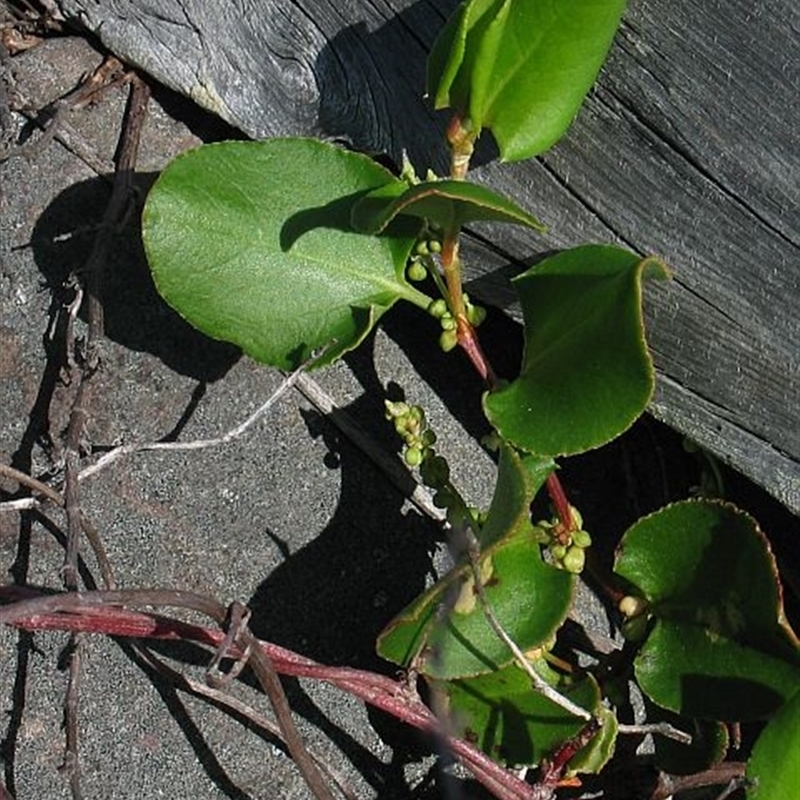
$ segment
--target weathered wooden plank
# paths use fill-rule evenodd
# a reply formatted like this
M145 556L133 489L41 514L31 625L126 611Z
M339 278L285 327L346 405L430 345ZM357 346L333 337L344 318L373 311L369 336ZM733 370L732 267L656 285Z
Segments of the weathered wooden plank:
M640 251L661 253L676 271L672 285L649 288L646 299L648 323L660 380L651 411L758 481L796 512L800 512L800 257L800 220L797 28L797 13L791 0L763 4L747 0L698 0L675 4L665 0L632 0L605 71L566 139L542 159L512 166L492 163L490 142L485 140L475 177L513 195L552 226L544 239L522 230L486 228L481 231L500 246L500 255L473 245L470 272L476 291L513 310L513 298L499 279L547 250L591 240L621 241ZM422 103L425 55L454 2L354 0L237 0L111 0L101 5L87 0L57 0L63 13L96 33L109 48L256 137L305 133L345 138L357 147L398 156L404 146L418 166L442 167L446 159L439 139L443 122Z

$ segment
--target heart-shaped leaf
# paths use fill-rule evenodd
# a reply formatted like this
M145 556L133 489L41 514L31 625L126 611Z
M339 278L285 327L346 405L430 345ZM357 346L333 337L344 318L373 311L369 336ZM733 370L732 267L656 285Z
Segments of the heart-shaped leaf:
M762 732L757 740L747 766L746 774L749 781L746 791L747 800L796 800L800 779L800 690L778 712Z
M150 192L143 215L144 245L156 285L163 298L193 325L213 338L235 343L255 359L287 370L299 366L317 348L329 346L317 365L329 362L357 345L386 310L401 297L425 308L430 299L405 282L404 268L419 227L407 224L378 239L354 232L350 219L353 205L360 197L377 187L400 183L391 173L368 158L315 140L286 138L257 142L227 142L203 146L178 157L166 168Z
M501 462L495 494L484 529L487 541L482 546L480 573L485 595L501 625L523 650L540 646L551 638L566 617L572 597L575 576L545 563L529 519L528 506L553 466L542 468L542 460L520 455L505 446L501 451ZM379 636L378 651L382 657L403 665L414 662L417 669L428 677L445 680L472 676L492 671L511 662L512 655L490 626L478 595L471 566L466 561L459 564L397 616Z
M800 687L800 648L783 612L777 568L766 539L752 519L729 504L705 501L689 501L672 505L640 520L624 534L614 570L640 591L655 622L635 661L636 676L643 690L654 702L677 713L703 719L740 720L760 718L774 711Z
M474 743L495 760L513 765L536 765L560 744L578 734L586 723L570 714L534 689L527 674L515 663L500 670L473 678L435 683L433 690L447 697L448 725L455 735ZM591 712L595 712L600 702L600 692L596 681L588 675L577 681L572 681L554 672L542 659L533 664L541 676L571 701Z
M468 118L474 129L491 128L504 160L517 160L534 156L551 147L569 127L586 95L594 82L611 44L625 6L625 0L573 0L569 2L543 2L539 0L469 0L459 8L438 37L428 62L428 90L437 108L451 107Z
M397 184L390 184L367 194L353 206L353 225L357 230L374 234L382 232L399 215L407 215L424 219L437 223L446 231L455 232L468 223L476 221L491 221L521 224L542 232L546 229L541 223L514 203L485 187L466 181L446 179L419 183L398 194Z
M665 265L653 258L644 259L622 248L604 245L585 245L549 257L514 280L525 320L525 351L520 377L508 386L485 396L485 413L502 437L521 448L537 454L553 456L576 454L605 444L627 429L645 409L654 388L654 370L645 342L641 306L641 284L643 277L668 277Z

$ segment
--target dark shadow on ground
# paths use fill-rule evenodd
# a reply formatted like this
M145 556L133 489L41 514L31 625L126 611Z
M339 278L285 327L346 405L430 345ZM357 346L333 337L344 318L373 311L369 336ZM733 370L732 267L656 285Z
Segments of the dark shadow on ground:
M214 341L193 328L164 303L156 291L148 269L142 245L140 216L143 199L155 179L156 174L137 174L135 178L136 195L125 225L110 233L113 237L112 258L106 266L103 278L102 302L105 316L105 336L134 351L151 353L171 369L204 383L216 381L223 377L240 356L240 351L230 344ZM83 269L90 254L111 192L110 182L99 178L75 184L62 192L45 210L36 222L31 241L35 260L49 288L56 291L65 285L70 275Z
M390 619L425 588L426 580L433 575L433 554L437 545L437 527L414 510L406 509L404 497L360 450L353 446L331 422L312 410L303 413L311 436L323 438L329 450L325 460L330 469L341 470L341 490L338 505L325 529L298 551L286 553L286 560L269 575L248 603L253 612L251 626L256 635L312 657L320 662L394 674L399 668L380 659L374 649L377 636ZM370 711L370 720L382 739L394 749L392 762L386 765L322 713L297 681L285 681L293 709L309 720L338 746L382 799L408 797L409 789L403 773L403 764L427 751L413 731L380 712ZM392 427L383 423L384 388L379 385L372 366L371 347L366 346L357 357L359 377L367 391L344 411L355 419L382 423L374 432L380 447L396 448Z

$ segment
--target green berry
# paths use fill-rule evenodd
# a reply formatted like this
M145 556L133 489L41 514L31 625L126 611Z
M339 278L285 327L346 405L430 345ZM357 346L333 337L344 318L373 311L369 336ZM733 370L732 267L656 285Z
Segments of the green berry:
M439 299L433 300L429 305L427 310L429 314L435 318L440 319L448 313L448 307L446 301L440 297Z
M396 401L386 400L385 403L386 415L387 419L395 419L403 416L407 414L409 410L409 406L404 401Z
M413 446L407 448L404 454L404 459L407 465L413 468L419 466L423 459L423 455L422 451L419 447Z
M441 326L444 331L456 331L457 327L457 322L453 316L448 312L440 318L440 322Z
M577 574L583 570L585 563L585 550L579 546L571 545L563 558L563 565L566 570L572 573Z
M425 415L424 410L421 406L417 405L412 405L409 410L409 417L421 426L424 426L425 422Z
M433 239L428 242L428 248L431 254L438 254L441 252L442 246L440 241Z
M424 256L429 254L428 243L426 240L421 240L416 243L415 252L417 255Z
M559 544L554 544L550 549L551 555L552 553L554 559L559 562L563 561L567 553L567 549L566 546Z
M577 530L572 533L572 539L574 544L581 548L588 548L592 543L591 535L587 532L582 530Z
M427 276L427 270L423 263L418 260L412 260L407 267L406 273L409 280L418 282L424 280Z
M458 338L456 330L443 330L439 338L439 345L444 352L448 352L455 348L458 343Z
M486 309L481 306L473 306L471 305L467 307L467 316L470 323L475 327L480 326L485 319L487 314Z

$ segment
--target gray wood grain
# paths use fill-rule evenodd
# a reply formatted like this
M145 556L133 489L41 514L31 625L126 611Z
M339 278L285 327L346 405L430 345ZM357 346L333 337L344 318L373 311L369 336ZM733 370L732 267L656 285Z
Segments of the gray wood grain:
M800 13L792 0L764 3L753 0L632 0L605 70L566 139L541 159L511 166L495 163L489 136L482 141L473 177L510 194L551 226L545 238L523 230L487 226L476 232L494 243L490 249L477 242L467 248L473 291L517 313L505 278L546 251L591 240L622 242L642 253L660 253L675 271L671 284L647 287L645 312L660 380L651 411L764 486L791 509L800 514L800 257L799 121L797 108ZM358 147L399 157L404 146L419 167L443 168L446 159L440 136L445 117L431 112L423 100L425 56L454 1L402 0L205 0L57 0L62 13L95 33L110 50L257 138L293 133L340 137Z

